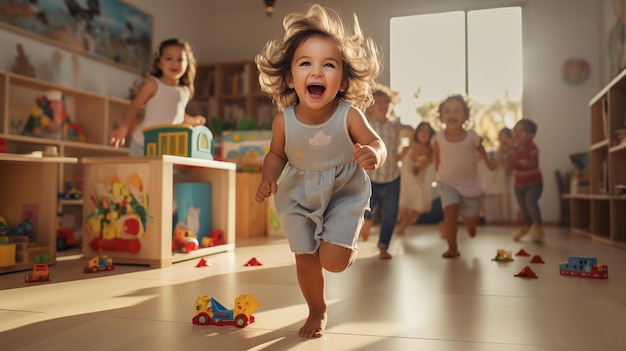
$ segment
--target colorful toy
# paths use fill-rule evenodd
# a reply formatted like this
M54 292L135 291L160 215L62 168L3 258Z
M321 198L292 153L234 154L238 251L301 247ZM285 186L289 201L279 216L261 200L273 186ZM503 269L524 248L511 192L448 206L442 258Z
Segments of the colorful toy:
M535 255L531 258L530 262L533 263L538 263L543 264L545 263L541 257L542 256L536 255Z
M96 237L89 242L89 247L95 252L127 252L133 254L140 252L141 248L141 241L148 237L147 227L148 197L142 179L134 172L129 178L127 183L123 183L116 177L112 177L104 183L95 183L96 196L92 196L91 199L96 208L93 212L87 215L84 224L84 233Z
M144 155L149 156L171 155L197 158L213 160L213 136L211 132L207 127L202 125L193 127L185 124L179 124L175 125L159 125L143 129L144 139L145 137Z
M49 281L51 277L47 264L34 264L33 267L32 274L26 274L25 277L25 282L36 282Z
M172 251L183 251L181 252L186 253L199 249L199 244L196 235L190 230L182 228L177 228L174 235L172 239Z
M248 262L243 265L246 266L260 266L263 264L259 261L258 261L256 257L252 257Z
M224 235L223 231L219 230L211 230L209 236L211 237L203 237L202 240L202 247L211 247L224 244L225 242Z
M530 256L529 253L528 253L523 249L521 249L514 255L519 256Z
M94 273L102 271L111 271L115 269L112 259L105 255L100 256L96 256L89 260L88 265L84 267L84 273Z
M597 259L592 257L570 256L566 262L560 264L560 275L565 275L582 277L600 279L604 279L608 278L608 265L597 264Z
M538 278L536 274L532 270L530 267L526 266L519 272L513 276L517 277L536 278Z
M228 310L216 300L203 295L196 298L195 305L196 314L192 320L193 324L200 325L234 326L242 328L254 322L255 318L251 315L260 305L258 301L251 295L247 294L242 294L235 299L235 306L234 310Z
M22 132L23 135L84 142L85 138L83 130L79 125L72 123L68 115L64 97L62 91L53 90L45 93L45 95L38 96L32 109L30 115Z
M492 260L492 261L503 262L510 262L515 261L513 260L511 251L507 251L503 249L499 249L497 250L497 254Z
M65 180L64 191L58 193L58 199L78 199L82 198L83 188L83 182L82 178L67 178Z
M28 238L30 242L34 242L36 239L36 234L33 227L30 222L26 219L16 226L13 230L13 234L16 235L24 236L28 237Z

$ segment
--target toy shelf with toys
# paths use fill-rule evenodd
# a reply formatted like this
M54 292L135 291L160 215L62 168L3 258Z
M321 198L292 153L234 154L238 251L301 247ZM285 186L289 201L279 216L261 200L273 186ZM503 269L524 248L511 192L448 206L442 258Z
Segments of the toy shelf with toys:
M83 254L87 257L106 254L117 263L148 265L152 267L164 267L176 262L197 258L211 254L235 250L235 231L236 167L234 163L177 156L163 155L142 157L105 157L83 158L79 161L84 166L84 183L83 222L85 230L83 237ZM192 236L196 243L195 247L188 247L183 243Z
M19 154L25 154L49 148L55 148L57 155L63 157L75 157L124 156L128 154L128 148L117 149L108 145L107 134L123 117L124 112L131 102L125 99L97 94L9 72L0 71L0 152ZM68 224L80 224L75 219L81 217L82 198L69 200L60 198L57 210L64 212L64 222ZM58 177L55 177L59 191L64 192L68 179L82 178L82 168L79 164L63 163L58 168ZM80 232L80 227L76 226L75 231Z
M52 264L56 263L56 238L57 208L56 204L57 194L57 177L60 164L77 164L77 158L44 156L40 153L23 155L0 153L0 230L0 273L5 273L31 269L35 263Z
M588 193L569 194L564 196L570 200L570 227L576 231L597 240L622 248L626 248L626 181L626 140L623 132L626 127L626 70L624 70L597 94L589 103L590 111L590 120L591 142L589 156Z

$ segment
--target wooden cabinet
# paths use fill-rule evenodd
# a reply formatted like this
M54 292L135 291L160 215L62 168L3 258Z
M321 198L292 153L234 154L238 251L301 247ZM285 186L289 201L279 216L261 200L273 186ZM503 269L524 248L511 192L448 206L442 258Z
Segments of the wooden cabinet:
M88 92L8 72L0 71L0 142L4 142L7 153L24 154L42 150L49 146L56 147L59 155L68 157L103 156L124 156L128 154L128 148L117 149L108 145L108 134L123 118L123 114L131 102L125 99ZM59 134L48 134L44 137L24 136L22 132L35 105L36 99L50 91L57 91L61 93L64 99L68 117L82 128L85 138L85 142L77 141L63 140ZM63 192L65 179L71 178L82 177L82 166L75 164L62 164L58 169L58 184L58 188ZM67 215L80 219L80 206L83 201L71 200L60 200L59 205ZM76 231L80 231L80 227L76 227Z
M590 159L590 190L588 194L569 194L571 215L570 224L572 228L594 238L622 248L626 248L626 94L626 70L616 77L590 101L590 128L591 136Z
M237 172L236 179L236 201L237 205L236 226L236 237L241 238L263 237L267 235L267 200L260 203L256 203L255 199L257 188L261 180L261 173L257 173Z
M0 153L0 214L7 221L10 228L14 228L25 219L25 211L30 211L33 219L34 238L30 241L24 235L12 235L7 238L12 241L10 245L15 245L15 250L11 252L12 257L1 257L0 273L31 269L37 255L47 255L47 263L52 264L56 263L56 230L57 210L56 201L57 195L56 178L60 165L67 163L75 164L78 159L62 157L40 157ZM5 254L0 249L0 256ZM15 264L6 262L14 260Z
M113 258L114 263L143 264L153 267L164 267L180 261L199 258L210 254L235 250L235 195L236 167L234 163L175 156L164 155L156 157L108 157L84 158L80 160L85 169L85 197L94 201L84 201L83 219L86 229L83 241L83 256L90 257L103 253ZM223 242L218 245L205 247L185 253L172 250L175 206L183 206L180 202L176 203L172 200L179 198L174 193L177 183L210 183L211 190L208 196L210 205L211 230L221 231ZM199 236L199 243L203 242ZM179 217L178 221L185 220Z
M188 108L189 114L201 114L208 118L216 117L224 123L226 129L233 129L237 122L244 117L252 118L256 123L270 129L271 120L276 113L276 109L267 95L260 90L256 65L253 61L241 61L239 62L230 62L198 65L197 75L195 81L196 86L195 96Z

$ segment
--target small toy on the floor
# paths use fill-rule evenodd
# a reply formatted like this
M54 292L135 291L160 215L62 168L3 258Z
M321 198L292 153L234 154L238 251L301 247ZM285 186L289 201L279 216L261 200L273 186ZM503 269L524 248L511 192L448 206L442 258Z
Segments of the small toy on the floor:
M206 295L198 296L195 302L195 315L192 320L192 324L201 325L234 326L242 328L255 321L255 317L251 315L260 305L253 295L246 294L242 294L235 299L235 308L232 310L227 309L215 299Z
M510 262L515 261L513 260L511 251L508 251L503 249L499 249L497 250L497 254L492 260L492 261L503 262Z
M110 271L114 270L113 260L106 255L102 255L94 257L88 261L88 265L84 267L84 273L94 273L102 271Z
M543 264L545 263L541 257L542 256L536 255L535 255L531 258L530 262L532 263L536 263Z
M560 264L560 275L565 275L582 277L600 279L608 279L608 267L609 266L597 263L597 259L593 257L570 256L567 261Z
M525 249L521 249L514 255L519 256L529 256L531 255L524 250Z
M262 264L256 257L252 257L248 262L243 265L245 266L261 266Z
M48 281L51 279L51 275L48 268L48 264L42 264L44 263L40 264L35 264L33 265L33 269L31 274L26 274L25 277L25 282L37 282Z
M208 261L207 261L203 258L201 258L197 264L196 267L205 267L212 266L212 264Z
M520 272L514 275L516 277L537 278L538 278L536 274L532 270L529 266L525 266Z

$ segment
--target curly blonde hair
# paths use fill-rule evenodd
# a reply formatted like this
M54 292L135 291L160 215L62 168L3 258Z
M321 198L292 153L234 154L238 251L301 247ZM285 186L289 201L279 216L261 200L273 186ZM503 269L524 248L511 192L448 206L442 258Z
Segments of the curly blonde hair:
M365 38L362 33L356 15L354 15L354 29L352 33L346 31L338 14L333 10L315 4L310 7L306 13L293 13L286 15L283 21L285 32L282 41L275 40L268 42L263 50L255 59L259 73L259 80L262 91L268 94L280 111L299 102L295 90L288 87L286 78L290 73L292 60L296 49L312 36L321 36L331 38L336 41L343 56L344 79L348 82L348 88L343 92L338 92L337 98L351 102L357 108L364 109L373 103L372 92L372 86L381 69L381 60L379 50L371 38Z

